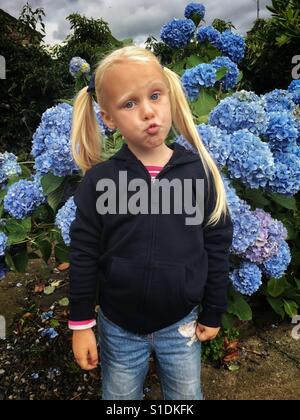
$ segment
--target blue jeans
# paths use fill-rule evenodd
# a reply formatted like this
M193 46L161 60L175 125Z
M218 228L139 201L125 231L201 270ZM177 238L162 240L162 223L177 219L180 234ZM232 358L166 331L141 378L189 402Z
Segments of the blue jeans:
M196 322L198 314L198 307L195 307L186 317L174 324L150 334L144 335L134 334L123 329L112 322L99 309L98 320L98 328L100 351L100 357L102 373L102 400L143 400L143 386L149 367L149 359L151 352L155 351L156 367L164 400L202 400L200 377L201 361L201 344L195 334Z

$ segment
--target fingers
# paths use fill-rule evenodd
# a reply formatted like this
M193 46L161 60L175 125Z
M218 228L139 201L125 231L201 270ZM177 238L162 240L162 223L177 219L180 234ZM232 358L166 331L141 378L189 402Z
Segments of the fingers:
M216 332L206 328L203 326L199 324L198 324L196 328L196 335L200 342L208 341L209 340L213 340L217 335L217 333Z

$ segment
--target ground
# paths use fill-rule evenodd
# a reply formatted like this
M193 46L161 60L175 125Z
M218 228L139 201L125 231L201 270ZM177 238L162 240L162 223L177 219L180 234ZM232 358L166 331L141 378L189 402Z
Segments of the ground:
M67 308L57 302L68 295L68 270L59 271L55 267L55 261L50 261L47 266L42 260L32 260L28 268L28 272L24 274L9 273L4 280L0 280L0 314L6 317L7 335L6 340L0 340L0 400L73 399L101 399L101 367L91 372L84 372L75 364L71 350L71 333L67 328ZM202 380L204 393L206 400L286 400L300 400L300 341L293 338L291 333L294 325L286 321L282 323L261 322L249 323L244 327L237 347L238 357L232 371L222 364L217 367L207 363L202 363ZM151 367L144 386L145 400L160 400L161 396L158 379L155 373L155 362L152 357ZM43 337L42 332L53 326L59 335L55 338ZM42 320L41 314L50 310L54 303L54 317L48 320ZM44 293L44 288L54 283L55 290L48 295Z

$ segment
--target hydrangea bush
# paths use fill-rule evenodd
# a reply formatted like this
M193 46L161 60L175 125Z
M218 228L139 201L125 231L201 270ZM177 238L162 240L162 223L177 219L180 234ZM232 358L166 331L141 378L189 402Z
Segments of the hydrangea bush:
M222 33L213 27L204 25L205 7L199 3L189 3L184 11L184 18L175 18L163 25L161 32L162 43L170 49L172 57L164 64L179 74L183 88L190 103L196 126L204 145L210 153L221 173L234 226L232 245L230 251L230 279L228 312L224 319L224 326L236 316L241 320L251 320L251 298L258 293L263 293L277 314L283 317L287 314L291 317L296 314L300 303L300 282L296 277L297 267L293 261L300 258L298 233L300 226L299 208L300 172L300 111L299 104L300 90L299 81L292 81L286 90L278 89L263 95L238 89L242 75L238 68L245 52L244 38L228 29ZM0 156L0 258L5 258L5 265L0 259L0 277L4 275L7 269L24 270L28 260L26 251L14 254L10 251L14 245L27 243L33 252L39 252L46 262L53 251L58 261L67 261L70 241L70 226L75 217L76 209L73 196L81 177L81 173L72 158L70 141L72 110L72 99L48 109L44 114L33 136L32 147L33 164L32 171L17 161L17 157L7 152ZM122 143L120 133L109 130L102 121L99 106L94 102L94 108L103 138L103 159L107 158L118 150ZM75 80L76 88L87 83L89 79L90 65L79 57L74 57L70 62L69 70ZM181 136L168 137L167 141L176 141L196 154L196 149Z

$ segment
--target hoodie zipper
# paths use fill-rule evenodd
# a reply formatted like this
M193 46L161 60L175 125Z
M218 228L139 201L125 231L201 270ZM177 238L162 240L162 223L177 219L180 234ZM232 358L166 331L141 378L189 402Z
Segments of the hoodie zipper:
M141 307L141 312L145 306L146 298L148 296L148 292L151 279L152 270L153 252L154 245L155 241L155 236L156 218L157 214L152 215L150 212L151 222L151 237L150 244L148 248L148 252L146 266L149 269L146 271L145 282L145 287L143 297L141 300ZM139 164L143 167L143 169L147 174L148 186L151 190L151 184L152 180L150 175L148 171L140 160L138 160ZM156 179L161 178L161 176L167 172L171 167L176 166L173 164L167 164L157 176ZM155 178L153 182L155 182Z

